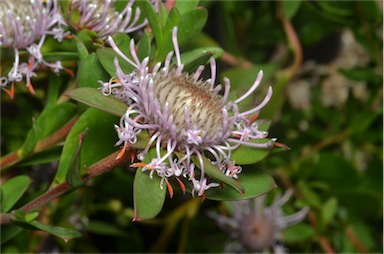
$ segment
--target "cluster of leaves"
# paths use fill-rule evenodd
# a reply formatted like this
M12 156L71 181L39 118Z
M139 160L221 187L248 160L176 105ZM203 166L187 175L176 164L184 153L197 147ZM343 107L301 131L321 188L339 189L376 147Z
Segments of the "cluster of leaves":
M311 220L298 224L284 232L283 237L291 252L308 252L331 251L322 245L326 241L336 252L382 252L382 106L382 72L374 71L382 68L382 41L377 35L378 24L382 24L382 17L375 1L333 3L325 2L295 2L177 1L169 13L162 3L157 14L148 1L138 1L137 4L148 19L151 30L136 35L138 58L150 57L153 64L163 60L172 49L171 32L174 25L179 28L179 42L182 48L181 58L186 70L192 72L212 56L223 59L218 69L227 69L220 74L232 80L232 96L235 97L252 84L259 69L264 71L264 82L273 84L274 96L261 117L275 120L270 129L270 136L276 136L293 149L289 152L273 154L266 160L262 160L270 151L243 148L233 154L233 159L244 166L240 184L220 175L214 167L207 167L207 174L228 185L207 191L204 203L176 190L173 199L166 199L166 188L160 189L160 178L150 179L147 173L129 167L130 158L124 165L90 181L105 158L116 157L118 148L114 146L117 139L113 126L125 112L127 106L115 99L102 96L98 90L99 80L106 81L115 75L114 58L118 57L120 64L127 73L133 68L96 38L92 31L85 30L78 32L76 38L57 44L49 39L44 47L46 60L62 60L64 65L76 70L75 79L65 74L60 75L41 73L33 81L37 96L31 95L20 85L13 102L2 93L2 118L1 125L2 147L2 177L7 180L1 187L1 213L5 214L16 208L11 215L12 224L1 227L3 252L36 252L57 250L77 252L141 252L146 251L215 252L222 251L226 236L204 213L204 209L225 209L225 200L254 197L271 190L276 184L282 188L294 188L297 199L287 207L287 214L305 205L311 208ZM312 60L327 64L337 57L337 47L323 42L326 37L338 37L344 29L350 29L370 59L366 65L338 71L348 80L365 82L368 92L367 100L362 101L350 95L344 105L337 107L325 107L321 102L321 82L313 84L309 107L296 109L287 99L286 92L290 83L312 78L298 73L294 76L285 70L292 62L290 48L284 55L274 54L281 44L293 43L283 24L288 21L292 24L304 50L304 60ZM28 210L28 203L48 193L57 189L56 199L44 205L36 212ZM125 34L115 34L114 39L119 48L128 56L130 37ZM143 135L133 149L142 149L149 138ZM42 234L24 229L42 230L50 234ZM133 218L152 220L132 223ZM51 235L67 240L80 237L64 243ZM358 161L362 155L364 167ZM264 123L264 128L269 129L269 123ZM268 169L269 175L259 169ZM323 52L330 53L326 60ZM68 194L61 196L63 188ZM230 55L236 62L227 60Z

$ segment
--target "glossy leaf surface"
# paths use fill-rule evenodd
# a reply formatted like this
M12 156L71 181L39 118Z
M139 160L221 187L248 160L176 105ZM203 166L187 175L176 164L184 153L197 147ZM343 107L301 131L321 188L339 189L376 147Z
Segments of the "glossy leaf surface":
M151 219L155 217L161 210L163 206L165 200L167 188L164 181L160 186L161 178L157 176L155 171L151 179L148 171L143 172L141 167L137 169L135 175L133 189L134 187L134 220L138 221L143 220ZM143 161L143 163L147 164L151 162L151 159L155 157L156 153L155 149L151 149Z
M256 169L251 170L247 169L247 172L243 168L243 172L239 176L239 180L244 190L244 194L241 194L237 191L226 186L222 189L219 187L209 189L205 193L207 199L218 200L236 200L253 198L261 195L270 191L276 187L275 182L271 176L263 171Z
M4 213L9 211L13 206L22 196L26 191L31 183L31 179L27 176L20 175L12 178L8 180L0 186L1 200L1 212Z
M240 184L234 179L225 175L216 167L211 163L209 159L203 156L202 158L204 165L204 170L205 174L206 174L218 181L223 183L227 185L240 195L244 194L244 187ZM191 156L193 162L199 167L200 167L200 163L198 157L196 156Z
M120 117L125 114L127 107L125 103L118 99L112 96L104 96L100 90L93 88L89 88L83 87L85 88L78 88L67 92L67 96L73 99L92 107L103 111L116 116Z
M81 158L80 163L80 167L89 166L115 151L118 149L114 145L117 140L116 132L113 125L120 120L115 116L106 113L93 108L90 108L83 113L71 130L66 139L55 178L53 185L61 183L65 181L68 169L77 147L78 143L78 136L86 129L88 129L87 135L84 138L80 155Z

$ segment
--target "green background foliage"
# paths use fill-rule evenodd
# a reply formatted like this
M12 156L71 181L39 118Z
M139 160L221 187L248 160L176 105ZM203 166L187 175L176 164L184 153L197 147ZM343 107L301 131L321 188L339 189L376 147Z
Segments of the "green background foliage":
M307 205L311 210L305 221L282 231L282 241L290 252L320 252L357 253L382 252L383 154L382 4L377 1L178 1L169 13L162 3L157 14L147 0L135 3L149 20L150 29L129 35L121 34L114 35L114 39L123 52L128 54L130 38L135 38L139 60L149 56L153 64L163 60L173 47L171 37L173 27L177 26L182 61L187 71L192 73L199 65L208 63L211 56L216 57L220 84L225 76L231 80L230 99L237 98L253 84L259 70L264 70L264 79L254 97L241 103L239 109L248 109L263 98L269 85L274 89L273 98L260 114L261 125L268 126L269 138L275 137L291 149L260 150L242 147L232 155L238 163L243 165L239 183L218 174L215 167L208 167L206 173L226 184L223 189L208 189L204 203L200 198L192 199L190 193L183 194L178 182L171 180L175 195L170 199L165 182L161 190L159 177L151 180L147 174L127 165L116 168L83 184L80 178L87 175L89 166L120 148L113 146L118 139L113 126L125 110L121 102L108 97L100 98L96 92L100 81L107 82L114 74L115 68L113 63L116 53L89 31L80 31L76 40L67 39L60 45L49 39L43 49L45 60L62 60L64 66L75 72L75 78L64 72L58 75L42 71L32 80L37 95L31 95L23 84L17 84L15 99L11 100L5 93L1 92L1 149L2 163L13 152L19 158L7 168L1 168L1 212L5 213L21 207L47 191L50 187L69 182L75 189L43 206L37 212L24 214L19 210L12 215L12 223L1 227L1 253L67 252L114 253L139 252L221 252L228 237L206 213L207 209L230 214L225 202L233 198L251 198L267 192L267 202L286 189L293 189L295 195L283 209L288 215ZM9 69L12 63L12 54L9 49L1 48L2 70ZM58 136L58 130L73 120L77 119L75 124L69 126L66 135L50 146L42 147ZM143 135L135 148L144 149L148 137ZM126 72L133 68L118 56L119 63ZM288 27L292 28L298 38L287 32ZM87 129L80 146L79 137ZM331 249L324 245L325 240Z

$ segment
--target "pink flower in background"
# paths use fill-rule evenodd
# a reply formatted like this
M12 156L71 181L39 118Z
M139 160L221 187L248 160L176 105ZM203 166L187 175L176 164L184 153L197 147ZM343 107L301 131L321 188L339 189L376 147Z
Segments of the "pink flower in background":
M0 79L0 84L1 88L13 97L13 86L14 82L19 82L26 78L26 84L30 91L34 93L30 78L36 75L34 71L40 64L53 68L56 73L63 68L60 62L53 63L49 63L44 60L42 56L41 49L47 35L53 35L56 40L61 41L66 34L60 26L65 25L57 4L57 0L32 0L28 1L18 0L2 0L0 3L0 47L12 48L14 52L14 61L12 69L8 73L8 77L2 76ZM26 50L29 54L28 62L22 62L19 52L21 50ZM5 89L10 82L12 85L11 90Z
M282 206L288 201L292 194L292 190L287 190L283 196L276 197L270 206L265 207L264 202L265 195L259 197L255 199L251 200L232 201L233 209L233 214L225 216L208 211L208 216L214 219L218 223L219 227L228 233L229 237L224 249L224 253L249 253L247 252L257 253L268 252L272 249L274 253L285 253L286 251L284 247L278 243L281 239L281 234L282 230L304 220L310 208L306 207L293 214L285 216L282 210Z
M94 31L102 39L106 39L108 35L113 35L117 33L130 33L138 30L142 28L147 24L146 20L139 22L141 11L138 7L133 11L132 6L135 1L133 0L128 1L124 9L119 13L114 7L114 0L72 0L71 7L71 11L77 10L80 15L78 23L73 25L79 29L85 28Z

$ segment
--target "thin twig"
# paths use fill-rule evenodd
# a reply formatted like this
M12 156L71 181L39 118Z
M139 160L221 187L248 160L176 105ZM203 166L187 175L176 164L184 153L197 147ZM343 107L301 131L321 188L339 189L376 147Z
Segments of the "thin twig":
M112 154L97 162L88 168L89 172L86 176L82 177L84 183L96 177L97 176L107 172L116 167L129 163L131 159L130 153L126 153L121 157L117 160L116 158L120 151L117 151ZM17 210L19 210L26 214L36 210L42 206L55 199L72 190L77 188L72 186L65 182L56 186ZM11 222L12 218L13 212L6 214L2 214L0 217L0 224L7 224Z

